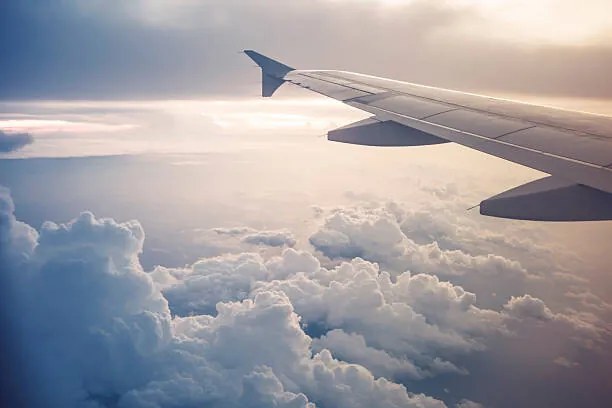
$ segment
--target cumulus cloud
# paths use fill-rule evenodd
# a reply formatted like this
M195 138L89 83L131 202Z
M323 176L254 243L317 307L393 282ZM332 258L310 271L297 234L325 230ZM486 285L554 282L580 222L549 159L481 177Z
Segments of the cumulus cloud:
M238 227L222 228L218 227L220 228L213 228L214 232L220 235L235 236L242 236L248 233L251 233L255 231L253 228L247 227Z
M541 299L535 298L528 294L520 297L512 297L504 307L508 312L511 315L518 318L530 318L538 320L547 321L553 319L554 315L551 311Z
M310 237L310 243L320 252L331 259L361 257L372 262L376 262L393 271L411 270L415 272L430 273L448 277L459 276L476 272L483 275L511 275L524 277L529 273L517 262L495 254L475 255L460 249L442 249L437 241L425 242L420 244L406 235L401 226L404 215L399 208L386 206L382 208L343 208L335 210L325 221L323 226Z
M168 300L174 313L179 315L198 314L211 314L215 312L215 306L219 302L244 299L248 296L254 283L267 278L268 272L263 264L263 260L259 254L244 253L246 254L230 255L200 260L187 268L172 268L156 267L151 276L161 289Z
M391 379L402 378L421 379L444 373L467 374L466 370L456 367L453 363L436 358L430 361L428 369L423 369L405 357L395 355L384 350L368 346L364 335L353 333L347 333L340 329L333 329L321 337L313 339L313 349L318 350L329 350L340 359L357 363L366 367L375 375Z
M32 135L28 133L8 133L0 130L0 153L6 153L15 151L20 149L34 142L34 139Z
M519 298L528 292L557 306L562 305L600 316L610 313L610 305L590 291L588 279L576 272L576 255L570 251L552 246L546 247L542 243L551 240L542 231L527 223L512 223L500 228L499 223L489 222L481 217L476 220L465 212L465 204L452 202L442 205L436 202L417 210L405 210L405 206L394 203L370 203L354 207L337 208L326 211L320 226L310 237L310 243L318 252L324 265L333 265L356 256L377 263L394 277L405 271L435 275L478 295L477 306L499 310L513 297ZM550 281L556 282L557 290L550 291ZM581 312L579 320L591 320ZM568 309L567 315L576 315Z
M300 317L306 332L315 337L313 349L321 351L327 349L344 359L364 366L376 374L389 377L402 376L418 379L444 373L465 373L465 370L442 358L437 353L463 354L484 348L484 339L491 334L504 331L505 315L494 311L481 309L475 306L476 296L432 275L403 273L392 279L390 274L380 270L376 264L357 258L330 269L321 267L319 261L309 252L286 249L282 255L264 259L258 254L229 254L199 261L189 268L156 268L151 275L169 302L173 313L183 316L206 313L213 314L219 302L241 301L259 293L278 292L285 294Z
M504 306L504 311L511 317L521 320L531 320L539 322L551 322L556 327L561 330L567 330L573 338L587 348L592 348L601 347L612 334L612 330L608 326L604 318L587 311L578 311L570 309L563 312L553 313L543 300L527 294L519 297L512 297Z
M258 245L263 245L275 247L281 247L283 246L292 247L297 243L292 233L288 231L259 231L259 232L248 234L242 238L242 241L249 244Z
M26 385L40 384L40 388L33 395L35 407L43 401L55 406L71 406L101 397L113 396L118 392L116 387L132 387L144 378L149 364L149 357L161 350L171 339L168 303L155 287L150 277L141 270L137 257L143 246L144 233L137 222L119 224L109 219L97 219L90 213L84 213L67 224L47 223L43 225L29 263L20 270L20 302L23 311L21 327L27 364L32 371L32 383ZM57 376L59 366L63 375Z
M574 361L572 361L566 357L562 356L559 356L553 360L553 363L560 366L567 368L571 368L579 366L580 364Z
M333 209L321 226L309 239L313 247L335 263L356 256L378 264L394 278L401 276L407 270L424 280L424 276L440 277L467 291L477 294L471 302L482 310L502 310L503 320L515 318L520 323L509 323L510 330L522 331L526 325L542 322L547 329L562 332L580 347L599 348L610 338L608 304L588 291L587 281L564 278L576 274L564 272L564 266L554 258L549 250L539 250L538 237L529 230L508 229L509 239L497 231L490 231L484 226L477 227L448 210L404 211L394 203L388 205ZM524 295L528 291L536 291L538 295L557 300L557 305L564 305L562 310L553 312L543 299L535 295ZM552 280L561 290L552 292L548 289ZM563 292L563 287L572 288L569 299ZM464 318L455 317L454 322L466 322ZM530 265L529 270L524 266L523 261ZM576 297L578 289L584 294ZM410 302L413 308L419 303ZM424 287L422 293L429 293ZM567 306L577 301L571 308ZM443 327L450 323L442 322Z
M3 263L22 263L28 260L32 253L38 239L38 235L37 231L25 223L18 221L14 215L15 207L9 190L5 186L0 186L0 258Z
M435 275L460 277L469 274L524 273L521 267L459 250L431 250L431 244L417 244L401 230L402 213L397 208L340 210L328 217L311 239L316 248L338 261L320 260L310 251L287 248L275 255L248 252L205 258L183 268L158 267L147 273L139 263L145 232L136 220L121 223L86 212L66 223L45 222L39 232L14 218L14 207L7 189L0 189L0 257L3 282L10 282L12 310L21 311L10 328L21 341L27 372L24 388L33 406L145 407L190 406L233 407L277 406L282 407L445 407L444 401L410 390L413 383L442 375L470 375L464 364L467 355L484 350L497 340L533 321L598 341L603 335L596 316L583 311L553 312L543 300L529 295L514 296L498 309L480 307L476 294ZM217 232L241 238L257 231L241 228ZM480 407L472 400L461 400L456 407ZM453 403L463 396L453 396Z
M331 269L321 268L313 273L299 273L286 279L260 283L256 290L274 290L286 293L303 320L307 331L315 336L327 333L314 343L319 347L327 347L353 361L359 362L378 372L401 374L417 379L444 372L462 372L463 370L437 356L463 354L483 348L482 338L504 329L503 315L493 311L480 309L474 306L475 296L446 282L440 282L437 277L422 274L412 275L406 271L393 281L389 273L380 271L376 265L358 258ZM368 364L374 360L374 354L387 360L386 367ZM382 356L381 349L389 358Z
M213 315L218 302L247 299L252 293L271 291L286 293L308 330L327 330L341 329L349 333L358 333L380 349L396 351L396 355L403 358L408 356L422 360L424 366L431 365L442 367L435 359L435 353L444 348L463 352L482 348L478 338L492 331L503 329L503 314L474 307L477 296L432 275L402 273L392 280L390 274L380 270L377 265L358 258L331 269L322 268L316 258L308 252L287 249L282 254L265 260L261 255L252 253L230 254L201 260L187 268L156 268L151 275L169 301L173 312L182 316L205 313ZM379 325L388 326L383 333L379 329ZM333 338L337 340L339 335L337 331ZM425 371L416 377L428 375Z
M471 400L465 399L463 399L456 404L456 408L484 408L484 405L480 403Z
M0 309L0 325L3 334L0 338L0 347L3 351L0 355L0 370L3 374L0 378L0 389L4 390L13 389L19 389L22 382L29 378L29 373L24 372L22 361L14 361L14 357L21 354L19 322L14 318L22 302L21 294L24 287L24 268L29 263L38 239L38 233L28 225L17 220L14 215L14 205L9 190L0 185L0 295L4 304ZM0 392L0 405L7 406L24 406L26 401L19 395L8 395L4 392ZM6 375L9 371L12 375Z
M292 247L296 245L296 240L293 234L287 230L258 230L248 227L234 227L232 228L214 228L213 231L220 235L223 235L240 238L241 242L253 245L260 245L272 247L284 247L282 246Z
M20 298L14 308L21 311L17 336L23 340L25 360L30 376L23 385L31 406L102 406L110 404L121 407L184 406L254 406L313 407L313 401L327 406L444 407L442 402L421 394L410 394L404 386L374 376L366 367L336 360L327 349L313 355L310 337L304 332L290 300L283 292L262 289L245 300L217 302L215 315L202 314L172 318L168 304L157 283L160 273L146 274L139 265L138 256L142 249L144 234L138 222L118 223L110 219L99 219L86 212L66 224L44 223L39 235L14 219L11 199L4 190L1 199L2 218L3 279L9 279L18 286ZM258 274L257 259L233 259L233 266L245 275ZM209 271L220 268L217 261L201 267ZM16 270L6 259L18 259L22 265ZM170 288L176 275L167 274L165 285ZM289 266L299 261L298 256L284 263ZM276 269L284 262L274 262Z

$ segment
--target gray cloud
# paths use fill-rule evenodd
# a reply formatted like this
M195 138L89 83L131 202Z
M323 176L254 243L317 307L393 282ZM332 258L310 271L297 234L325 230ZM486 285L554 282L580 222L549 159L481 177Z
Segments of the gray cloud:
M296 244L296 240L291 231L285 230L258 230L247 227L234 227L232 228L214 228L213 231L220 235L223 235L240 238L241 242L253 245L261 245L273 247L284 247L282 246L292 247Z
M612 63L612 49L604 42L577 46L540 43L524 45L493 35L509 28L492 26L477 8L441 2L413 1L383 13L376 2L353 3L326 1L256 3L236 1L214 1L190 2L179 6L172 2L156 2L154 7L145 2L117 2L111 7L91 5L87 2L74 1L51 5L10 1L3 8L4 48L10 49L10 57L1 60L0 96L4 98L56 98L193 97L208 94L240 95L255 94L258 88L256 70L249 71L249 62L235 52L245 48L257 48L300 68L338 68L458 89L599 97L612 96L608 75ZM19 30L24 26L37 27L36 34ZM479 35L466 34L466 26Z
M7 133L0 130L0 153L6 153L15 151L20 149L34 142L34 139L31 134L27 133Z
M531 318L544 321L550 320L554 318L554 315L542 300L529 295L525 295L520 297L512 297L505 306L505 309L512 315L521 318Z
M561 356L559 356L553 360L553 363L562 367L569 368L571 368L579 366L580 364L576 362L570 360L565 357Z
M242 238L242 242L255 245L263 245L275 247L281 247L283 246L292 247L297 243L291 231L284 231L259 231L254 233L248 234Z
M456 408L484 408L484 405L477 402L466 399L463 399L456 404Z

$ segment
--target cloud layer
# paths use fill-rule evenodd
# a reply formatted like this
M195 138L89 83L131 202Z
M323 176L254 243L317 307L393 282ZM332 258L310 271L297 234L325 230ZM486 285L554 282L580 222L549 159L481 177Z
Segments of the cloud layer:
M32 135L28 133L7 133L0 130L0 153L7 153L15 151L20 149L34 142L34 139Z
M577 8L573 1L498 2L492 7L481 1L447 2L411 1L386 7L384 1L274 1L265 5L239 1L143 2L114 2L110 7L79 0L48 4L9 0L4 2L0 21L6 31L0 43L8 52L1 62L0 96L6 98L88 99L127 98L181 98L205 94L245 95L256 93L256 71L248 75L249 63L235 52L247 48L256 48L274 55L297 67L328 69L338 68L465 90L609 97L612 93L607 77L612 61L607 4L604 0L590 0L588 5ZM23 32L23 26L36 27L36 32ZM547 14L546 22L532 17Z
M3 269L4 278L14 283L19 296L14 306L27 305L16 329L15 338L24 338L25 363L31 372L24 386L34 406L103 406L111 403L121 407L190 406L205 404L212 406L267 406L300 407L313 406L309 400L340 407L369 406L386 406L443 407L443 403L422 395L409 394L404 387L373 376L366 368L335 360L328 350L312 354L311 339L301 328L300 319L286 295L278 291L262 291L242 301L217 303L215 315L197 315L171 319L168 304L150 276L141 269L137 257L141 250L144 236L138 222L118 223L108 219L97 219L90 213L84 213L67 224L46 223L38 236L32 229L14 219L10 197L3 191L2 202L2 219L3 265L14 266Z
M551 331L572 338L578 350L600 350L610 336L595 314L583 311L553 311L542 299L525 293L504 299L499 307L479 306L477 294L437 276L459 279L475 274L481 279L495 279L504 274L530 279L525 268L504 258L479 255L468 249L446 249L418 242L426 237L408 237L400 227L413 216L394 205L378 208L347 208L331 211L309 241L326 256L318 258L310 251L286 248L276 254L242 252L203 259L183 268L156 267L152 272L143 271L138 258L144 243L144 231L137 221L120 223L86 212L65 224L44 223L39 232L16 219L9 192L3 188L0 192L0 260L12 310L20 310L19 317L3 315L13 339L19 339L24 375L20 382L31 406L144 407L200 406L227 407L315 407L445 407L445 402L417 391L419 382L448 376L463 377L472 375L467 358L530 330L538 336ZM480 406L475 395L452 394L446 398L460 407ZM249 228L219 229L216 233L270 237L270 233ZM565 369L581 368L569 356L552 355L548 364ZM581 301L606 307L595 296ZM273 246L279 242L266 239L255 244Z

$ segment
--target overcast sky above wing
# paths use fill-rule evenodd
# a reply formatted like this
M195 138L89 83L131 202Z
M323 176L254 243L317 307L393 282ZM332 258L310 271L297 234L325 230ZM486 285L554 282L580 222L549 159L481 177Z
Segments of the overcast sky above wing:
M256 73L237 51L246 48L258 49L298 67L346 69L458 89L486 91L597 97L612 97L612 84L607 80L612 66L612 21L606 0L583 1L578 8L575 1L565 0L516 1L502 0L421 1L379 0L346 1L342 0L245 2L241 1L95 1L73 0L58 2L8 0L0 4L0 49L4 53L0 63L0 98L7 99L146 99L164 97L192 97L215 94L238 95L254 94Z

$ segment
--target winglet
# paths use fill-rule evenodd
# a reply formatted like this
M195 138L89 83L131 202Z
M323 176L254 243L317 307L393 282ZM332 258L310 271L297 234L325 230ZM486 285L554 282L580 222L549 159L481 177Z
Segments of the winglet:
M262 70L262 97L269 97L285 82L283 78L289 72L295 69L252 50L244 50L244 53L252 59Z

